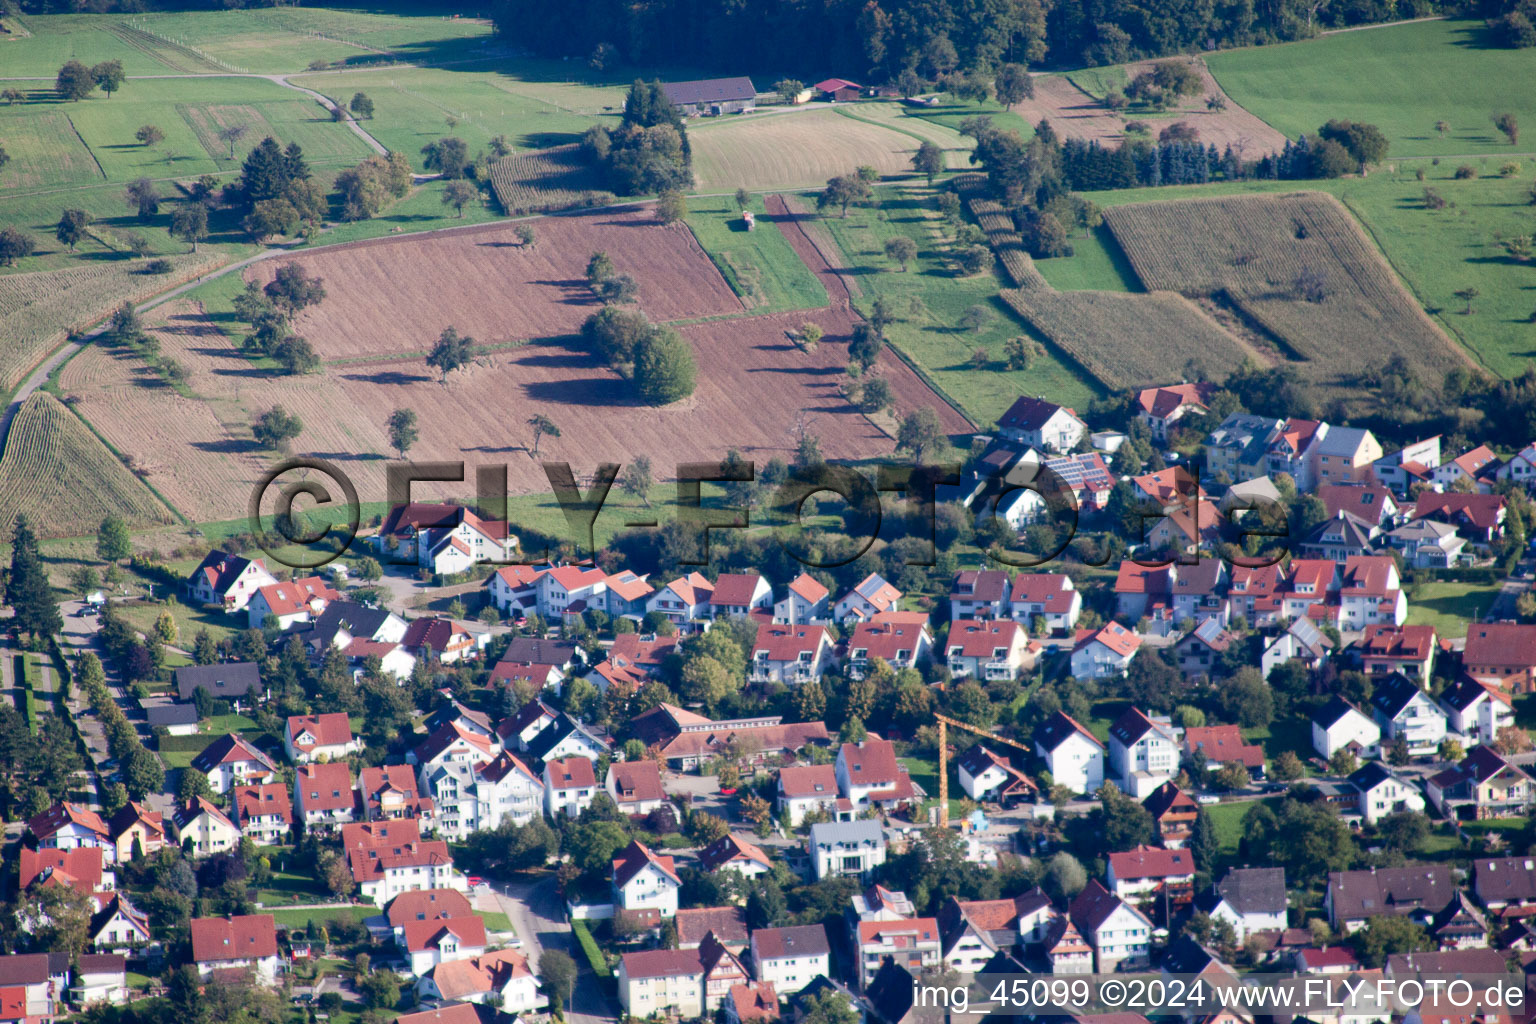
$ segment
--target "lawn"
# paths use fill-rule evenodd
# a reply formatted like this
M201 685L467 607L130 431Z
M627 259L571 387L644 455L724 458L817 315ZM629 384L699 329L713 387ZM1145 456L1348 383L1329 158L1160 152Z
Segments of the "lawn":
M1236 801L1206 806L1204 810L1213 827L1222 859L1236 856L1240 842L1243 836L1243 818L1254 805L1255 801Z
M689 211L687 222L699 242L731 286L756 313L825 307L828 301L825 289L789 245L782 232L773 225L760 220L755 230L747 231L734 200L728 197L701 197L688 200ZM753 196L748 208L759 218L765 213L762 196Z
M1066 405L1083 406L1098 393L1096 386L1061 356L1049 350L1024 370L1007 370L1001 357L1005 341L1028 330L997 298L1002 279L990 272L971 277L956 276L948 261L937 215L928 207L926 188L886 188L878 190L879 207L851 208L846 219L833 215L821 220L839 246L860 295L854 299L861 312L868 313L876 296L884 297L898 318L886 331L891 343L917 364L980 425L990 424L1022 394L1039 394ZM917 242L918 256L905 273L883 253L886 240L904 234ZM960 327L961 316L972 306L981 306L988 319L978 332ZM977 348L986 350L987 363L975 370L969 361Z
M201 630L206 629L215 642L238 631L245 623L215 610L189 606L178 602L174 604L140 603L125 603L118 606L124 619L142 634L152 630L162 612L169 610L177 625L178 635L176 645L190 649L196 635Z
M1214 53L1205 58L1213 74L1231 98L1290 137L1313 132L1335 117L1379 125L1392 144L1389 157L1494 154L1515 150L1491 123L1491 114L1508 111L1536 124L1536 64L1525 51L1490 47L1482 21L1455 20L1423 22L1326 36L1303 42ZM1448 122L1448 131L1435 130L1439 121Z
M1276 721L1266 728L1244 730L1244 737L1247 742L1262 745L1267 760L1271 761L1287 750L1293 753L1305 763L1313 754L1310 721L1301 715Z
M484 923L487 930L494 932L512 932L514 927L508 916L502 912L478 912Z
M1460 582L1431 581L1411 587L1408 593L1408 610L1407 623L1415 625L1431 625L1442 638L1465 636L1469 621L1481 620L1500 591L1498 585L1482 585Z
M1093 229L1079 231L1071 237L1073 256L1035 260L1034 265L1051 286L1061 291L1093 290L1127 292L1144 291L1124 252L1107 227L1101 225Z
M127 75L165 74L172 69L152 55L125 42L108 31L109 26L119 23L122 18L85 15L26 16L19 17L19 23L31 33L30 37L10 36L0 40L1 63L7 76L52 78L63 63L73 59L89 65L108 60L121 60ZM6 16L8 21L16 17L8 12Z
M962 122L967 118L979 114L989 116L997 129L1017 131L1025 140L1033 136L1033 126L1022 116L1014 112L1005 110L997 103L990 99L979 103L969 102L942 102L935 106L910 108L914 116L939 125L958 133Z
M330 890L319 883L310 875L274 871L270 880L258 890L258 902L269 908L294 904L311 904L325 902L331 898Z
M276 909L270 911L277 926L287 929L305 928L311 920L323 925L333 919L340 918L349 919L360 923L370 917L382 915L380 909L371 905L359 905L339 904L333 907L307 910Z
M936 804L939 793L939 783L936 759L916 758L899 758L900 764L905 767L911 780L925 792L927 802ZM952 818L959 814L961 802L966 799L964 790L960 786L957 773L956 758L950 758L949 770L950 812Z

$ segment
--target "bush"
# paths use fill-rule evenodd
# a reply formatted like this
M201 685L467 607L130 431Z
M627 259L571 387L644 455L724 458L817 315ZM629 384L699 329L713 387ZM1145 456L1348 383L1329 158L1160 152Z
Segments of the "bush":
M170 273L173 269L173 265L169 260L162 258L158 258L146 262L142 270L143 273L151 275L162 275Z
M1454 173L1454 179L1459 180L1474 179L1478 176L1476 169L1469 165L1464 164L1457 167Z

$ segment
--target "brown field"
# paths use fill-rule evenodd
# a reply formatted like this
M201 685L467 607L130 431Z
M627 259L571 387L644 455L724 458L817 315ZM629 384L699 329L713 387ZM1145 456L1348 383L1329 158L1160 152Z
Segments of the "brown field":
M1471 366L1469 359L1426 315L1351 216L1333 197L1312 191L1279 195L1200 199L1128 205L1105 210L1105 220L1147 288L1173 290L1189 296L1212 296L1234 305L1282 346L1304 375L1321 384L1345 384L1355 374L1400 354L1416 370L1437 377L1456 366Z
M804 414L828 458L859 460L891 453L893 440L845 402L840 393L853 317L835 276L807 249L835 301L822 310L756 317L727 317L680 328L697 352L699 384L690 399L662 409L632 404L627 383L614 371L557 336L491 352L441 384L417 354L330 363L322 374L294 378L255 369L194 304L170 302L147 318L164 354L185 364L196 399L182 397L149 375L136 356L92 346L67 366L60 384L108 441L131 454L158 490L190 519L215 520L243 515L252 482L275 457L255 446L248 426L257 414L280 403L305 424L294 452L335 460L352 477L364 502L384 500L385 422L396 407L417 409L421 436L409 458L509 465L508 484L513 493L544 492L548 481L528 452L527 419L542 412L560 426L562 437L543 440L540 459L570 461L581 474L600 462L650 456L659 480L670 479L676 462L718 459L732 446L758 461L793 455L795 422ZM341 263L317 265L333 293L300 328L325 355L356 355L369 330L387 331L391 319L423 318L412 305L432 293L463 294L455 283L469 257L414 262L436 273L417 273L393 296L360 287L368 274L402 273L398 252L428 243L341 249ZM675 273L687 288L665 290L654 260L641 298L654 317L718 300L724 283L701 252ZM938 399L909 367L888 352L876 366L892 385L899 413L931 404L952 433L968 431L972 425ZM630 217L604 229L601 243L618 261L641 259L647 250L617 236L641 231ZM560 232L595 218L555 218L536 222L539 250L553 250ZM792 344L788 332L811 319L826 332L818 351L807 355ZM661 257L683 252L675 232L647 226L645 239L666 238ZM567 333L589 309L583 298L564 315ZM454 312L454 322L492 341L497 336ZM469 485L445 485L420 492L463 495ZM585 264L588 236L565 260ZM786 233L799 252L807 243L793 225ZM528 291L520 278L506 278L513 292ZM349 323L340 306L367 323ZM389 261L356 260L383 252ZM531 265L530 277L551 272ZM415 339L419 329L395 334Z
M1106 145L1118 144L1124 137L1125 119L1080 89L1063 75L1048 75L1034 77L1034 96L1013 106L1012 110L1035 126L1043 119L1048 120L1059 136L1066 138L1078 138L1088 141L1097 140Z
M920 142L912 137L824 109L798 112L734 117L698 127L689 131L697 187L705 191L731 191L737 188L760 189L821 185L833 176L848 173L860 165L872 166L882 174L911 173L911 160Z
M1224 151L1229 145L1246 159L1251 160L1272 152L1279 152L1286 143L1286 136L1229 98L1211 74L1203 60L1195 59L1194 64L1202 79L1203 91L1200 95L1183 99L1177 107L1170 110L1172 116L1162 115L1152 122L1159 129L1168 122L1185 121L1198 131L1198 141ZM1225 110L1211 110L1206 107L1207 97L1219 97L1225 101ZM1128 73L1132 78L1149 64L1127 66Z
M327 300L297 317L295 329L310 340L324 361L425 353L443 329L451 325L485 344L572 334L598 306L584 279L585 267L593 251L606 250L619 272L631 274L640 285L639 303L654 320L665 321L742 312L743 304L719 275L684 224L660 226L648 211L637 209L541 219L533 224L537 237L531 250L517 245L514 226L501 224L424 237L371 240L297 255L293 259L325 281ZM246 270L246 278L264 284L274 276L279 261L269 259Z

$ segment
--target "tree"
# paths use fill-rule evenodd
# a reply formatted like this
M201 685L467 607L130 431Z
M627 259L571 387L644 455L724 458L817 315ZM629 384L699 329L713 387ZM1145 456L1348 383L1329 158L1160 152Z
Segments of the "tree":
M611 258L603 251L596 251L590 257L586 268L585 275L589 285L594 287L602 281L612 277L616 271Z
M1473 302L1480 294L1480 290L1475 286L1468 286L1457 290L1453 293L1454 297L1464 302L1463 315L1471 315L1473 312Z
M290 261L279 265L272 281L268 282L263 291L275 308L286 316L291 317L309 306L317 304L324 300L326 294L321 277L308 275L300 264Z
M183 769L178 783L177 798L181 803L189 803L198 798L212 798L213 792L207 774L197 769L189 767Z
M445 384L448 374L462 367L472 358L474 343L473 337L459 335L455 327L449 326L443 330L426 358L426 364L440 372L440 382Z
M726 821L721 817L701 811L695 811L689 817L687 829L689 837L699 846L704 846L722 839L729 834L730 828Z
M190 244L195 254L198 242L208 236L208 208L201 203L194 202L182 206L173 213L169 230L171 236Z
M673 188L664 190L660 193L655 205L655 210L658 220L664 224L670 224L684 219L688 211L683 191Z
M1331 120L1317 130L1320 139L1339 143L1357 163L1361 171L1369 164L1379 163L1387 154L1389 142L1384 133L1375 125L1344 120Z
M974 333L978 333L990 322L991 316L987 308L978 304L968 307L962 314L960 320L961 327Z
M364 93L358 92L350 99L349 108L355 118L366 119L372 119L374 115L374 102Z
M786 78L775 82L773 87L783 104L793 104L800 93L804 91L805 87L804 83L796 79Z
M1500 729L1492 745L1496 751L1507 757L1527 752L1533 749L1533 743L1528 733L1523 729L1515 725L1506 725Z
M428 169L438 171L444 178L453 179L464 177L467 169L471 163L465 142L455 137L446 137L422 147L421 151L425 157L425 165Z
M1328 765L1331 774L1342 776L1346 776L1353 773L1358 767L1358 759L1352 750L1347 747L1343 747L1335 751L1333 755L1329 758Z
M1411 753L1405 736L1400 733L1387 745L1385 757L1388 762L1395 766L1405 766L1411 761Z
M1226 764L1216 771L1213 777L1213 782L1217 787L1229 792L1233 792L1245 789L1251 784L1251 777L1245 765L1237 760Z
M918 249L914 240L905 235L897 235L887 240L884 247L885 254L899 264L904 273L907 269L908 263L916 257Z
M81 565L71 572L71 587L84 598L99 586L100 582L99 575L93 567L88 565Z
M158 213L161 197L154 182L145 176L130 183L125 192L125 201L129 207L135 209L138 219L142 222L146 222Z
M142 801L147 794L163 790L165 779L164 767L156 756L141 745L136 745L126 759L124 769L126 786L133 799Z
M902 417L898 427L896 450L910 453L914 462L921 463L926 455L930 455L947 447L948 439L936 414L931 407L924 405Z
M387 422L387 431L390 445L402 460L419 437L416 412L410 409L403 408L394 410Z
M515 230L515 233L520 247L534 248L536 238L534 230L532 226L528 224L519 224Z
M1377 824L1377 832L1389 849L1410 856L1417 852L1429 835L1431 826L1428 819L1422 812L1406 811L1399 811L1382 818Z
M1514 113L1505 112L1496 115L1492 118L1494 126L1506 137L1511 145L1517 144L1519 132L1518 119Z
M817 205L819 210L834 206L840 207L842 218L846 218L849 204L868 201L873 194L869 183L855 173L846 175L837 176L829 180L825 188L818 196Z
M1219 844L1214 825L1204 807L1197 807L1196 817L1190 842L1191 854L1195 861L1196 870L1207 873L1213 870L1219 851Z
M1390 955L1428 950L1434 948L1423 928L1406 916L1384 914L1369 918L1365 927L1352 934L1349 941L1364 967L1371 969L1381 969Z
M24 514L17 514L13 530L11 567L5 581L4 599L14 612L9 628L16 633L27 633L39 639L56 634L64 628L41 558L37 540Z
M225 143L228 148L229 159L234 159L235 147L249 131L249 125L238 123L222 127L217 134L219 139ZM255 198L272 198L269 195ZM276 145L274 140L273 146L275 150Z
M260 415L253 426L254 439L264 447L277 450L283 450L287 443L301 434L303 429L302 421L296 416L287 412L282 405L278 405Z
M463 218L463 208L470 203L476 201L480 196L479 188L470 181L460 179L448 182L442 196L442 205L451 205L456 209L458 218Z
M696 380L696 366L691 346L672 330L660 329L647 336L636 346L634 376L637 391L642 400L653 405L666 405L693 394Z
M148 148L152 148L164 140L165 136L163 131L153 124L145 124L136 131L135 137L139 143Z
M603 279L596 284L594 292L599 299L606 304L629 303L635 301L638 291L638 284L631 275L620 273Z
M380 969L369 972L357 982L357 988L364 998L365 1006L370 1010L393 1010L399 1001L402 979L393 970Z
M18 260L30 255L34 250L35 244L31 236L13 226L0 227L0 266L11 266Z
M60 67L56 76L55 89L63 100L73 102L83 100L95 89L96 83L90 68L76 60L70 60Z
M539 953L539 973L541 982L557 1007L563 1007L570 998L577 975L576 965L570 956L559 950L547 949Z
M855 324L849 347L849 357L865 371L876 362L884 346L885 339L879 329L873 324L865 322Z
M559 427L548 417L542 414L535 414L526 421L533 432L533 443L530 455L533 459L538 457L542 437L547 436L558 439L561 435Z
M97 557L105 562L120 562L132 553L132 540L127 531L127 525L122 516L107 516L97 528Z
M869 376L864 380L860 389L857 405L861 411L870 414L880 412L890 407L894 402L894 395L888 382L881 376Z
M1068 902L1087 885L1087 872L1081 863L1071 854L1065 851L1061 851L1052 856L1047 865L1042 885L1054 899L1064 904Z
M25 99L26 94L20 90L14 87L8 87L0 92L0 100L4 100L8 106L12 106L16 102Z
M736 690L735 681L723 665L712 656L691 657L683 667L679 681L679 694L690 701L700 703L711 709L717 707Z
M1016 104L1034 95L1033 80L1025 66L1017 63L1005 63L997 70L993 84L993 91L996 98L1006 109L1010 109Z
M751 203L752 198L751 193L743 187L739 187L734 194L734 200L735 204L739 210L744 211Z
M652 483L652 470L650 458L642 455L634 457L625 467L618 479L619 486L626 494L638 498L649 507L647 495Z
M1291 782L1300 779L1304 773L1304 767L1300 759L1294 752L1287 750L1275 758L1271 768L1271 775L1279 782Z
M282 340L276 347L273 354L288 375L300 375L314 372L319 369L320 363L318 355L308 341L303 336L291 335Z
M58 241L68 246L71 252L75 251L76 246L85 233L87 227L91 221L90 214L83 210L77 209L66 209L62 213L57 225L55 234Z
M924 140L920 144L912 159L912 166L916 172L925 176L928 184L932 186L934 179L945 170L945 158L943 150L932 141Z

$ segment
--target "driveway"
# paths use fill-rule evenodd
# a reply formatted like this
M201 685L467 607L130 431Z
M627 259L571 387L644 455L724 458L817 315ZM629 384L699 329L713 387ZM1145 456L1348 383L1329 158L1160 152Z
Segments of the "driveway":
M619 1008L611 1002L589 968L585 956L578 947L566 917L565 905L558 894L554 877L548 877L529 882L488 882L487 886L510 921L523 944L520 951L528 956L531 968L537 972L538 958L546 948L560 950L571 956L579 969L570 1011L566 1018L573 1024L611 1024L619 1019Z

